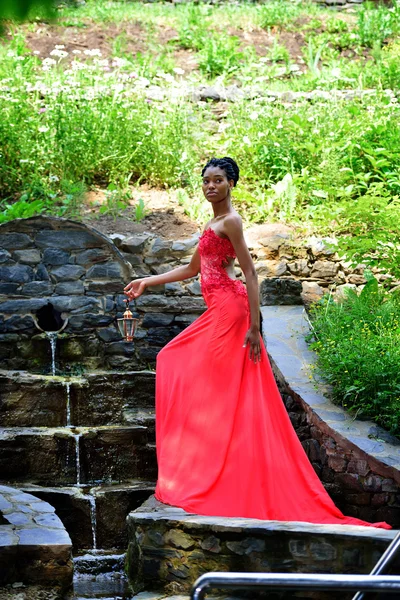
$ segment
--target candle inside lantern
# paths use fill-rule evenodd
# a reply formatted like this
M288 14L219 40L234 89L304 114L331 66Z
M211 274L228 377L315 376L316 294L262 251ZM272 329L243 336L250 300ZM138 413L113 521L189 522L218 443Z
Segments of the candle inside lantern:
M126 304L127 303L125 311L122 318L117 319L118 326L122 337L129 342L133 341L136 325L139 319L134 317L129 307L129 301L125 300Z

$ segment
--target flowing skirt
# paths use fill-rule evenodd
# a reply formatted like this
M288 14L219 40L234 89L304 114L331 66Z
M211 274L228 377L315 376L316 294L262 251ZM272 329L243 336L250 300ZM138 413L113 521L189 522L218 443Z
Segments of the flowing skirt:
M249 357L249 346L243 347L245 337L250 325L247 297L236 293L231 289L217 288L203 295L208 309L190 325L162 348L157 357L156 372L156 436L158 475L156 498L163 503L183 508L187 512L203 515L254 518L266 520L295 521L329 524L372 525L356 518L345 517L332 501L316 474L294 430L276 384L265 347L261 341L261 361L254 363ZM383 522L372 526L390 529L389 525Z

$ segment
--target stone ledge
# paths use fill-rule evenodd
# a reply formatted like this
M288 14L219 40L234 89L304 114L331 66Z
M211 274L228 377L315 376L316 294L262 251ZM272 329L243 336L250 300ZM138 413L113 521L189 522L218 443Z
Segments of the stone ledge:
M55 515L53 506L32 495L8 486L0 485L0 506L2 518L0 528L0 585L19 581L25 583L59 587L66 590L72 583L73 566L72 559L72 546L70 538L59 518Z
M130 582L136 592L144 589L162 589L166 591L187 592L197 577L206 571L295 572L356 573L367 573L396 534L396 531L345 525L338 526L295 522L264 521L255 519L201 516L187 513L182 509L161 504L152 495L142 506L128 515L128 530L129 542L127 563Z
M263 335L274 372L290 415L294 401L306 416L297 431L314 466L327 488L338 482L350 495L365 491L371 497L362 499L368 509L347 512L346 502L340 508L348 514L369 520L388 520L395 527L400 527L400 505L397 500L400 489L400 440L371 421L357 420L329 399L330 387L319 378L314 376L311 367L316 361L316 356L308 347L304 336L311 332L303 307L299 306L262 306L261 310L263 318ZM308 438L320 445L313 454L309 447ZM317 458L315 454L320 454L323 447L323 458Z

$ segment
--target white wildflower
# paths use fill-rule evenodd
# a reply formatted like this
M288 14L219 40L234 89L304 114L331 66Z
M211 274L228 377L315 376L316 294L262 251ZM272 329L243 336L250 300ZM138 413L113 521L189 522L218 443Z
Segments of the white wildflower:
M101 57L102 55L101 51L98 49L87 49L89 50L84 50L84 54L88 56L97 56Z
M258 113L255 111L253 111L249 116L250 119L254 121L259 117L259 113Z
M251 141L249 137L247 136L243 136L243 142L248 145L251 145Z
M184 69L177 67L173 69L174 73L176 73L178 75L184 75L185 72Z
M55 48L57 49L52 50L50 53L51 56L56 56L60 58L64 58L64 57L68 56L68 52Z

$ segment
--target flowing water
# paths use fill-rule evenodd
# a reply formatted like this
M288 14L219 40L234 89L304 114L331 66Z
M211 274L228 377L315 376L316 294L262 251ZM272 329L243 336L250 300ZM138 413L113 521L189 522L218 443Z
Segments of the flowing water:
M75 450L76 448L76 485L79 486L81 485L80 480L80 473L81 469L80 464L80 439L81 435L79 432L78 434L74 434L76 445Z
M65 385L67 397L66 408L66 414L67 412L66 419L66 425L67 427L71 427L71 408L70 395L71 383L68 381L64 382L63 383L64 387Z
M46 334L50 341L52 358L52 375L54 376L56 373L55 356L56 352L57 332L51 331L47 331Z

